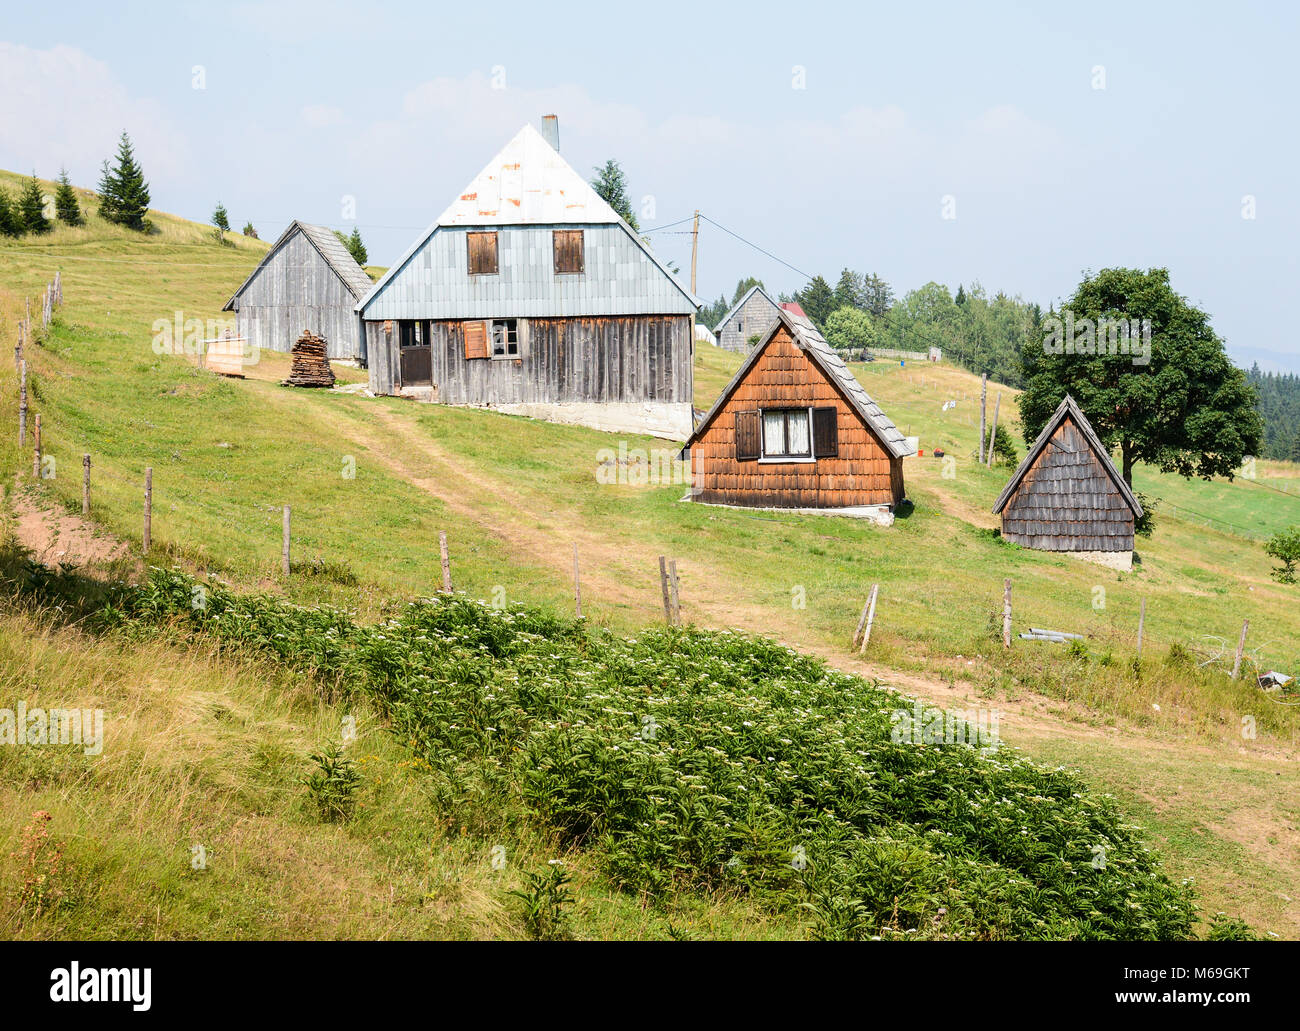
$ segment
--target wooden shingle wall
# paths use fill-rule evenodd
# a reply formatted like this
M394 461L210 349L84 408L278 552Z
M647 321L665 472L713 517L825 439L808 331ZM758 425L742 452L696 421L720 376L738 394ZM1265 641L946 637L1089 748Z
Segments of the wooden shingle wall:
M762 340L770 330L777 317L778 307L760 290L756 290L718 329L718 345L725 349L745 353L751 350L750 337L757 336Z
M1131 551L1134 547L1134 515L1101 462L1071 418L1065 418L1002 510L1004 537L1028 547L1053 551Z
M835 388L795 343L785 326L781 326L736 391L691 448L696 499L703 502L781 508L789 507L828 508L899 503L903 498L902 460L892 457ZM736 459L735 416L739 410L833 406L837 413L838 456L809 462L782 462L740 461Z

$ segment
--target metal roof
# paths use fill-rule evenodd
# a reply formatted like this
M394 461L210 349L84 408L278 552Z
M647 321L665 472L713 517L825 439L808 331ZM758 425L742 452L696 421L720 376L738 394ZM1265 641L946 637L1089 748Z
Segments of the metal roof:
M614 225L620 227L697 310L704 303L689 291L637 233L588 184L531 124L526 124L390 268L369 293L376 298L440 228L547 225ZM365 298L355 308L364 314Z
M465 188L438 218L436 226L462 226L573 223L603 224L619 221L619 216L561 156L531 124L526 124Z
M321 255L324 260L358 301L368 294L374 283L331 229L294 220L286 229L221 310L233 310L234 303L263 267L269 264L284 245L296 231L301 231Z
M776 321L764 340L752 349L733 378L684 445L687 449L702 434L744 379L782 325L790 332L795 342L837 389L891 455L897 458L906 458L914 453L903 434L868 394L840 357L831 347L809 319L778 307Z
M1103 467L1136 517L1140 518L1143 514L1143 508L1116 468L1108 450L1102 443L1083 413L1071 396L1067 394L1046 424L1026 456L997 500L992 510L994 514L1001 513L1013 493L1040 455L1057 429L1067 417L1071 418L1082 433L1089 446L1099 458Z

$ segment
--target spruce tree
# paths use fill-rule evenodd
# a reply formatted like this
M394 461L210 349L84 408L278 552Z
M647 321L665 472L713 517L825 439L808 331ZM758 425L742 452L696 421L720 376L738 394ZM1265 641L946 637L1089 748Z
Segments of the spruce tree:
M101 165L101 176L98 184L99 204L99 215L107 221L116 223L118 219L118 187L116 177L105 159Z
M604 166L595 166L596 174L590 184L598 195L609 204L620 217L635 231L639 231L639 226L628 196L625 175L618 162L613 159L608 159Z
M150 199L149 188L140 165L135 158L132 145L127 133L123 131L119 143L116 167L110 170L107 161L103 166L104 172L101 182L101 202L100 213L108 220L138 231L143 231L148 228L147 215Z
M218 201L211 218L212 223L218 231L218 241L224 242L225 233L230 231L230 225L228 217L228 212L222 203Z
M20 195L18 203L19 216L26 231L35 234L42 234L50 231L51 225L44 212L44 198L34 172Z
M78 200L69 179L66 169L61 168L55 195L56 214L59 220L70 226L81 226L84 222Z
M356 262L364 267L368 260L368 254L357 228L355 226L350 236L346 236L338 230L334 231L336 236Z
M242 231L243 236L254 239L259 239L258 235L253 225L250 220L245 226Z
M347 246L350 253L356 262L363 267L368 263L368 253L360 235L358 229L355 225L347 241Z
M11 199L6 190L0 187L0 236L18 237L23 233L23 226Z

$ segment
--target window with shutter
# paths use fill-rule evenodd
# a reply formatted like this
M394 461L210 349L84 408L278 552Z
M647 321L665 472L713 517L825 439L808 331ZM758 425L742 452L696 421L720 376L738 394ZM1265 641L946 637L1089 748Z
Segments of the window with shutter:
M760 413L756 410L751 411L736 411L735 416L735 435L736 459L740 461L757 460L760 456Z
M836 457L838 452L837 410L833 407L814 408L813 416L814 438L814 458Z
M468 274L473 275L489 275L498 273L498 234L494 232L468 232L467 236L468 252Z
M486 321L467 321L462 323L462 331L464 342L465 359L489 358L488 335L488 327Z
M554 270L556 274L581 274L584 270L584 230L554 230L553 234Z

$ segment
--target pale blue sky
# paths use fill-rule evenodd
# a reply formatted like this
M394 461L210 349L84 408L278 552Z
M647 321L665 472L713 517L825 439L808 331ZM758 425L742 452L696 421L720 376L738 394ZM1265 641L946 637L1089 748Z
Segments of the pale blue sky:
M204 221L220 198L238 227L251 218L263 237L274 237L292 217L348 228L340 198L356 197L356 219L376 264L395 259L523 122L558 113L563 155L582 173L609 156L624 164L634 198L653 197L651 228L701 211L801 270L835 279L843 265L883 275L899 293L930 280L982 284L1049 305L1071 292L1085 267L1166 265L1177 289L1207 309L1237 359L1300 369L1300 349L1289 319L1300 235L1295 115L1300 17L1288 4L1228 4L958 5L831 6L752 3L741 14L694 4L443 5L271 0L243 4L11 4L0 27L0 167L53 176L65 162L76 182L91 186L121 127L133 133L158 207ZM797 290L801 276L707 226L701 236L699 293L712 299L751 273L775 290ZM659 253L688 269L689 236L655 234ZM956 198L956 220L941 218L944 195ZM1255 197L1255 219L1242 218L1245 196ZM804 68L805 89L793 89L795 65Z

